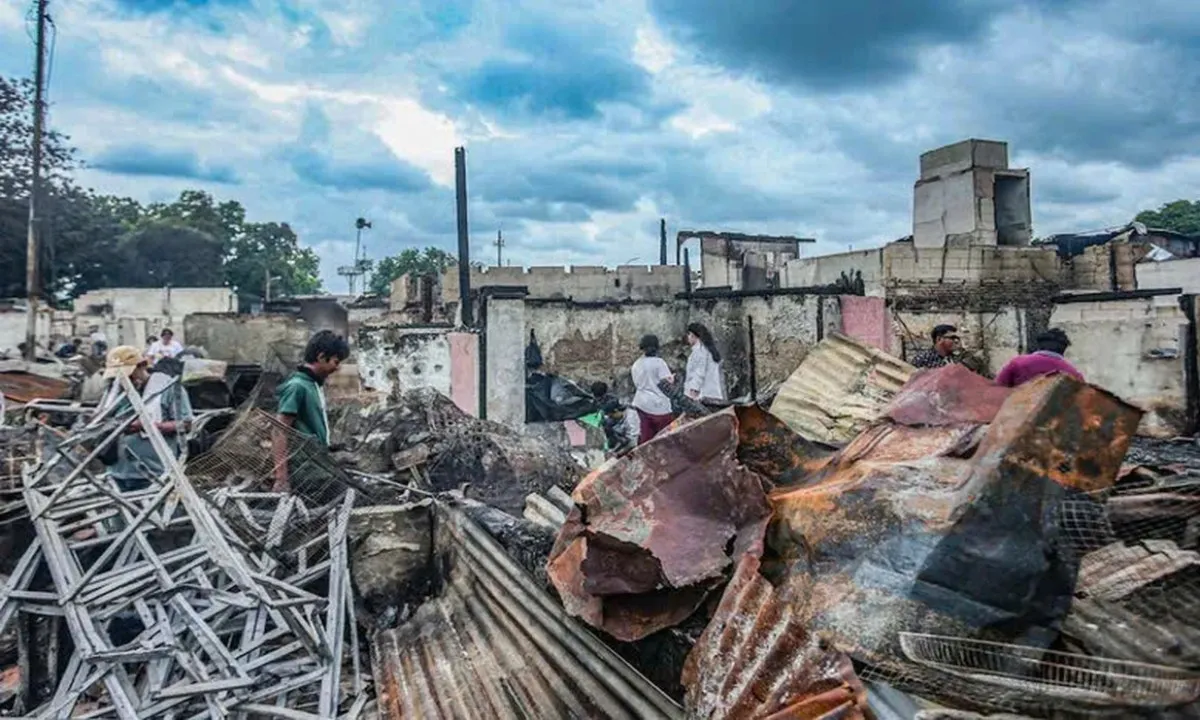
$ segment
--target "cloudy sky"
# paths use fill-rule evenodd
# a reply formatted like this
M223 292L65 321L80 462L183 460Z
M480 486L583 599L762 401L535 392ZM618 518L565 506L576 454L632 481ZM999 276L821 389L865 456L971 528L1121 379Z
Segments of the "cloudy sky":
M332 270L351 259L355 217L372 219L367 251L375 258L412 246L454 247L453 147L468 147L473 253L491 261L496 228L503 228L512 264L610 264L657 261L657 218L665 216L671 233L684 227L817 236L819 253L880 244L910 232L911 189L921 151L971 136L1008 140L1013 164L1032 168L1036 235L1124 223L1139 209L1200 194L1200 2L1188 0L340 0L50 0L56 26L51 123L71 136L89 165L80 180L100 191L163 201L192 186L244 203L252 220L288 220L322 257L327 288L343 289ZM28 0L0 0L0 73L29 73Z

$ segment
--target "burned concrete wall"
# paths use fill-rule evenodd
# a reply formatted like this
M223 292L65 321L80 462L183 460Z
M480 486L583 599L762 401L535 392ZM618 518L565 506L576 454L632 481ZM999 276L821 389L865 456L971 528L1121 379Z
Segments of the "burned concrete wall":
M431 387L447 397L451 396L451 369L449 333L447 328L419 328L391 326L361 330L358 337L356 357L365 388L389 394L404 392L422 387Z
M312 330L301 318L291 314L250 315L197 313L188 316L183 322L189 345L203 347L211 358L233 363L263 363L275 358L288 365L299 362Z
M591 304L530 300L525 303L526 342L531 329L538 340L547 369L582 384L603 380L624 396L632 395L631 364L640 356L639 339L646 334L657 335L662 345L661 355L678 374L683 372L690 349L685 342L687 324L697 321L710 327L722 356L726 385L730 398L745 395L750 390L749 329L752 320L755 332L756 381L760 390L781 383L797 367L810 348L822 339L827 328L840 329L840 304L835 296L731 293L720 297L680 299L659 303L613 303Z
M1188 382L1187 357L1195 349L1188 347L1190 319L1181 307L1180 296L1167 294L1145 297L1125 297L1099 294L1094 296L1077 296L1055 305L1050 323L1067 332L1072 344L1067 355L1089 382L1099 386L1142 408L1146 413L1138 433L1155 436L1172 436L1188 430Z
M601 267L582 266L562 267L509 267L471 268L471 291L477 291L487 287L526 287L530 298L545 299L570 299L579 302L624 301L666 301L684 290L683 269L673 266L656 266L633 265L618 267L614 270ZM442 275L440 283L440 299L434 303L456 303L460 297L457 270L453 268ZM411 288L405 288L406 297L411 294Z

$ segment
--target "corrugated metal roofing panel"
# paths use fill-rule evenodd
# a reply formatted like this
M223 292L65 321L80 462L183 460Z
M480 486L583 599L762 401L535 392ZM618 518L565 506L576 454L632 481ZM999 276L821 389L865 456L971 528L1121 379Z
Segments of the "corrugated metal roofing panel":
M847 443L867 425L879 417L883 410L916 369L894 356L839 334L834 334L812 349L798 368L781 387L771 407L771 412L804 437L812 441L841 445Z
M7 399L20 403L25 403L35 399L57 399L65 396L70 387L70 383L64 380L26 372L0 372L0 390Z
M381 717L413 719L571 717L608 718L680 718L682 710L610 649L578 625L505 554L502 548L459 510L439 504L435 542L437 561L444 574L441 595L423 604L412 619L399 628L378 633L372 646Z

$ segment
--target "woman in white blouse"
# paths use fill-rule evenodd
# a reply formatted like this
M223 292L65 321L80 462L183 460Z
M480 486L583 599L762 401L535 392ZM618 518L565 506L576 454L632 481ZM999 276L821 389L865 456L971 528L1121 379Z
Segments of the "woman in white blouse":
M684 385L685 394L692 399L705 403L719 404L725 401L720 364L721 356L707 327L699 323L691 323L687 329L687 341L692 348L687 364Z
M670 425L674 418L670 399L661 388L662 382L673 383L674 378L667 364L659 356L659 339L653 335L646 335L641 339L639 346L644 355L634 362L631 371L636 391L632 405L637 412L639 423L639 431L638 444L644 444Z

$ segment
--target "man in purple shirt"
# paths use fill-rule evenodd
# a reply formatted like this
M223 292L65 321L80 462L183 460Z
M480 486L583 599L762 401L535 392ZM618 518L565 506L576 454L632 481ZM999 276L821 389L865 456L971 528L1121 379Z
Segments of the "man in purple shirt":
M1065 359L1064 354L1070 343L1065 331L1057 328L1052 328L1040 334L1036 339L1038 350L1032 353L1015 357L1005 365L995 379L996 384L1007 387L1016 387L1040 376L1057 373L1065 373L1083 382L1084 377L1074 366Z

